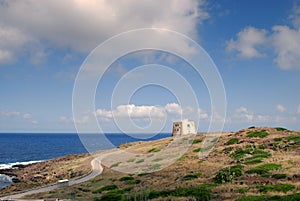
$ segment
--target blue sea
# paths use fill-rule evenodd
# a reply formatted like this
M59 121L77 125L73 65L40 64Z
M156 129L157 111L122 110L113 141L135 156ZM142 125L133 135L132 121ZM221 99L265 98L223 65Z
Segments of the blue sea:
M153 136L149 135L149 138L145 137L149 134L139 135L143 137L138 138L132 137L136 135L129 135L116 133L104 134L103 135L97 134L86 134L78 136L76 133L47 134L13 133L0 133L0 169L8 168L16 164L23 164L46 160L70 154L88 153L88 151L92 151L110 149L124 143L138 141L146 141L170 137L171 133L161 133ZM10 178L0 174L0 188L10 184L11 182ZM107 143L106 140L107 139L111 144ZM86 146L81 143L83 141Z

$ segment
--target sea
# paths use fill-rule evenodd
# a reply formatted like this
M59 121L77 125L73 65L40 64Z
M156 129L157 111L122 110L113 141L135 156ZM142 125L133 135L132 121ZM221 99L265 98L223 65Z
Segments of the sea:
M124 143L139 141L147 141L170 137L171 133L161 133L154 135L147 134L131 135L119 133L97 134L83 134L79 135L75 133L57 133L53 134L47 133L0 133L0 169L6 169L18 164L28 164L51 159L70 154L87 153L93 151L109 149L116 147ZM6 175L0 174L0 189L13 183L10 177Z

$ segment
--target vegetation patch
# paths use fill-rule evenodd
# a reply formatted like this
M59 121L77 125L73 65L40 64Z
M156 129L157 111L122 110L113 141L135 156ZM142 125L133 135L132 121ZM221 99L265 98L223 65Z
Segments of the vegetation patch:
M148 168L151 170L156 170L160 168L161 166L161 164L155 164L151 166Z
M158 148L153 148L148 151L149 153L152 152L159 152L161 150Z
M279 169L281 168L281 164L277 164L272 163L268 164L264 164L251 169L247 171L246 172L246 173L251 174L257 174L262 175L267 174L270 172L268 171Z
M198 178L200 175L201 177L201 173L196 173L192 174L188 174L186 175L181 179L186 180L190 180Z
M271 176L273 177L271 178L280 179L285 179L287 177L286 174L275 174Z
M274 138L274 142L281 142L282 140L282 138L280 137L278 138Z
M300 142L300 135L290 135L292 136L288 136L286 139L289 141Z
M264 193L266 193L270 191L274 191L287 193L287 192L295 189L295 186L290 184L281 184L277 185L258 185L257 187L259 191L259 192Z
M197 144L202 142L202 140L198 139L193 139L195 140L191 140L190 143L193 144Z
M198 201L206 201L210 200L211 196L210 192L206 188L199 186L201 187L179 188L178 188L174 190L169 190L155 191L151 191L149 194L149 199L153 199L161 197L167 197L171 196L178 197L193 197Z
M136 163L140 163L144 162L144 159L139 159L141 160L136 161Z
M135 160L135 158L131 158L126 161L128 162L134 162Z
M241 159L243 159L245 156L249 155L251 156L244 159L244 164L248 165L260 163L266 158L268 158L272 155L269 152L261 149L250 148L244 149L238 148L235 152L229 155L232 158L236 160Z
M264 196L247 196L234 200L237 201L299 201L300 199L300 193L296 193L298 194L294 194L282 196L277 195L273 196L268 196L270 197Z
M117 162L117 163L111 165L110 168L117 167L121 164L121 162Z
M233 138L229 140L226 142L226 145L231 145L235 144L239 142L238 138Z
M119 188L115 185L108 185L106 186L105 186L92 192L93 193L103 193L101 192L106 191L115 190Z
M280 127L276 127L274 128L278 131L288 131L288 129Z
M243 167L240 165L235 165L237 166L232 166L226 167L218 171L215 177L214 178L215 183L219 184L223 184L224 183L229 182L238 177L242 176L242 171Z
M247 137L252 137L250 138L254 137L258 137L263 138L268 136L269 134L267 131L263 130L261 131L253 131L247 132Z
M156 162L163 160L163 158L157 158L151 161Z
M126 176L121 178L120 177L119 181L129 181L134 180L134 177L130 176Z

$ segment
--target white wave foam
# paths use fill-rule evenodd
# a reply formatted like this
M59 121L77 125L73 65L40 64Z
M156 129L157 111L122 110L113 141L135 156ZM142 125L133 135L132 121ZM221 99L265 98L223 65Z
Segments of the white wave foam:
M13 167L15 165L27 165L40 162L43 162L43 160L38 160L40 161L34 161L20 162L10 163L4 164L0 164L0 169L9 169Z

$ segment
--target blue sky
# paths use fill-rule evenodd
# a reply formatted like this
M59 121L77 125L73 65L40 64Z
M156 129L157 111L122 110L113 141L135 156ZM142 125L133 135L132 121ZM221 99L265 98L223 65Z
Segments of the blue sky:
M263 1L229 0L217 1L193 0L160 1L140 0L120 1L86 1L82 0L66 1L47 0L43 1L26 0L22 1L4 1L0 2L0 132L76 132L74 123L90 127L91 119L95 117L104 132L121 132L114 122L112 114L120 118L130 111L135 124L145 128L149 123L149 110L157 122L165 122L162 128L162 132L170 132L172 121L180 119L182 111L184 117L194 119L195 114L199 115L199 131L206 131L211 120L212 107L208 89L201 77L197 75L191 66L181 59L168 53L147 50L133 53L118 59L107 70L99 84L95 96L95 111L88 111L79 118L73 118L72 107L72 94L76 76L85 59L93 49L109 38L126 31L142 28L164 28L184 34L199 43L207 52L214 62L222 78L226 92L227 115L225 121L224 130L229 131L236 130L251 126L280 126L300 130L300 2L289 0ZM129 103L120 103L111 108L111 96L116 85L128 72L130 80L141 79L145 76L133 71L138 67L150 63L154 63L167 66L173 69L190 82L199 102L198 108L181 105L174 95L167 89L153 85L142 87L132 96ZM134 128L128 127L131 132L135 132ZM151 38L141 43L151 42Z

